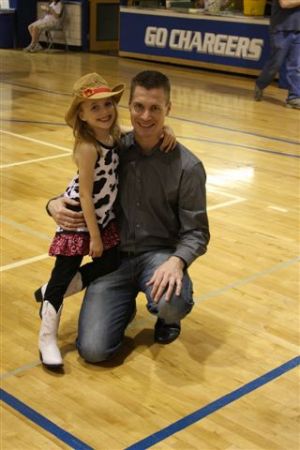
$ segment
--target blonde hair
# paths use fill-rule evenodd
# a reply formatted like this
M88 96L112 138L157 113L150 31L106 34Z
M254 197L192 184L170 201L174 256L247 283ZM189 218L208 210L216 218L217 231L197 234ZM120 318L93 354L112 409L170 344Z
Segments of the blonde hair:
M91 143L93 145L101 156L101 148L99 142L96 138L93 131L85 121L81 120L79 114L82 103L80 103L77 107L74 119L73 132L75 140L73 150L73 158L75 153L78 143L83 142ZM112 101L115 113L115 118L109 130L109 132L112 137L115 144L120 145L121 132L120 127L118 123L118 113L117 104L112 98Z

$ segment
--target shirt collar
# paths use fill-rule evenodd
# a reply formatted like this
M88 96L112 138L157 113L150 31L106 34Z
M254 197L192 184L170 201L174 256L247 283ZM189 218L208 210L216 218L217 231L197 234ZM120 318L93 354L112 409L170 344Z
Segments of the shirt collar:
M158 151L160 151L160 145L162 141L162 140L158 142L156 146L150 151L146 154L144 153L139 145L136 141L134 136L134 132L132 131L125 135L123 139L123 143L124 143L126 148L129 149L133 147L138 150L139 153L146 156L152 155L154 153Z

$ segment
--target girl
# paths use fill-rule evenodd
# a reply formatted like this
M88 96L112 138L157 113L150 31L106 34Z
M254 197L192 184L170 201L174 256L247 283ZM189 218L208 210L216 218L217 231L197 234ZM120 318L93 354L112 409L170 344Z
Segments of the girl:
M41 7L46 13L44 17L35 21L28 26L28 29L31 36L31 43L23 50L29 52L36 52L42 50L42 47L39 43L39 38L42 32L47 30L53 29L59 27L63 11L63 3L59 0L50 1L48 6L42 5Z
M42 319L39 337L39 348L41 360L44 365L51 367L60 367L63 363L62 358L56 342L56 338L64 296L68 286L79 268L84 255L89 255L93 258L93 262L86 265L81 273L81 288L85 287L92 279L114 270L118 267L118 249L119 237L116 226L114 213L112 208L116 199L117 189L118 144L120 137L120 129L117 122L117 105L124 90L124 85L119 85L111 89L103 78L95 72L81 77L74 85L74 97L65 117L67 124L71 126L75 137L74 152L74 159L78 169L78 173L73 179L63 195L79 202L78 211L82 210L87 227L78 229L76 233L67 231L59 227L50 247L49 255L57 257L49 282L35 293L37 300L43 300L40 314Z

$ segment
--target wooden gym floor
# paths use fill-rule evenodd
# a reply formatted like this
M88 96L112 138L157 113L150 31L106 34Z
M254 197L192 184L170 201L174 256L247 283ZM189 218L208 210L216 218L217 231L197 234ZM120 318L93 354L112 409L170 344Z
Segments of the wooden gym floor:
M57 52L28 54L21 51L1 50L1 194L2 206L1 315L2 409L1 449L83 449L110 450L154 448L158 450L295 450L299 449L299 345L299 152L300 112L284 108L285 93L273 85L266 92L265 101L256 104L252 99L253 78L91 54ZM38 305L33 301L32 292L48 278L53 262L46 252L55 227L43 208L50 197L62 192L75 170L71 158L72 134L63 120L73 82L84 73L97 70L112 84L123 82L129 87L131 77L139 71L153 67L162 70L171 78L173 107L168 120L180 141L188 147L203 161L207 171L208 206L212 238L207 254L196 261L190 269L194 284L195 308L184 321L181 338L167 347L152 343L154 318L147 313L143 296L138 297L138 316L128 328L124 349L117 359L106 364L90 365L80 359L75 348L77 321L82 294L66 299L59 334L59 342L64 355L65 374L54 374L42 368L38 357L37 338L39 327ZM120 103L120 122L130 125L127 107L128 89Z

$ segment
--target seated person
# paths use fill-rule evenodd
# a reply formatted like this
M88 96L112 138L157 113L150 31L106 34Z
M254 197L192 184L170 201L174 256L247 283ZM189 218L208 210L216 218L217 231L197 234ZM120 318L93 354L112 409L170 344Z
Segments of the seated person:
M50 30L59 27L62 15L63 9L63 3L59 0L55 0L50 2L47 6L43 4L41 7L46 13L44 17L30 24L28 27L29 32L31 36L31 43L23 50L30 52L36 52L42 49L42 47L39 42L39 37L43 31Z

